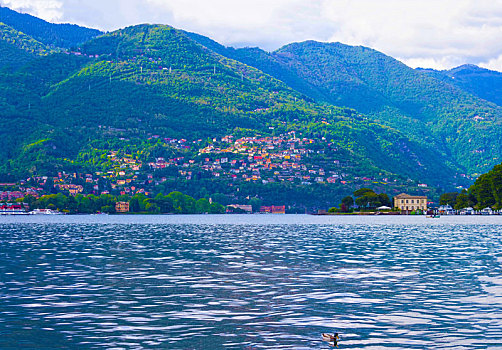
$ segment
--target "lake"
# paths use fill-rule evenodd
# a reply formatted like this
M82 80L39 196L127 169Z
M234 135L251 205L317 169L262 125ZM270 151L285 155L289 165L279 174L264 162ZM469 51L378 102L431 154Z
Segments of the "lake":
M424 217L271 215L49 216L0 217L0 348L146 349L329 349L329 344L321 340L321 332L340 333L339 349L502 349L502 217L443 217L431 220Z

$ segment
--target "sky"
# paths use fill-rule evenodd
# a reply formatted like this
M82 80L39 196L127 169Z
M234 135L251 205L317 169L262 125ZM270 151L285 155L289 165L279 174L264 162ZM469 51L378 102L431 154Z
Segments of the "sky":
M153 23L168 24L178 28L199 33L228 46L241 47L250 46L272 51L288 43L309 40L329 42L340 42L351 45L361 45L373 48L398 59L414 68L419 67L441 69L448 69L464 64L473 64L502 72L502 0L0 0L0 5L58 23L73 23L109 31L140 23Z

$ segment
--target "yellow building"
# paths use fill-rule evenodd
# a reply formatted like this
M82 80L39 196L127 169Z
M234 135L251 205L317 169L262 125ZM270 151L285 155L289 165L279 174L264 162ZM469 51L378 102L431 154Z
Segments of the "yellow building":
M403 193L394 197L394 207L399 209L402 211L414 211L418 210L427 211L427 196L414 196Z
M122 213L129 212L129 202L117 202L116 205L116 212L118 213Z

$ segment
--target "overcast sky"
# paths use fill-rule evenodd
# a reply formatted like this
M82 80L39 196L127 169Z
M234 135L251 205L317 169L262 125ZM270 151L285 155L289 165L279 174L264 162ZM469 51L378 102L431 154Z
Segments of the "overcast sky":
M225 45L240 47L245 46L258 46L270 52L287 43L311 39L371 47L399 59L410 66L443 69L451 68L466 63L471 63L502 72L502 0L0 0L0 4L22 12L28 13L52 22L69 22L109 31L140 23L160 23L203 34Z

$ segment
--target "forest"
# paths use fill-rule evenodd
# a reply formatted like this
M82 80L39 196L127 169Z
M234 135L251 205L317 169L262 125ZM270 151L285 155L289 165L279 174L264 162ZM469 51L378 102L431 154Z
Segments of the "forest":
M64 213L73 214L116 213L116 202L129 202L129 213L172 214L218 214L225 213L225 207L217 202L213 202L205 198L201 198L197 200L192 197L177 191L164 195L160 193L153 198L145 196L144 194L138 194L131 196L124 195L116 196L108 194L94 195L86 195L78 194L75 196L69 195L65 195L61 193L41 196L39 199L32 196L22 198L17 202L27 203L30 210L39 208L56 210Z
M451 192L445 193L440 196L440 205L450 205L455 209L460 210L468 207L472 207L479 210L489 207L494 210L498 210L502 209L502 164L500 164L495 166L492 170L478 177L474 184L467 190L464 190L460 192Z

